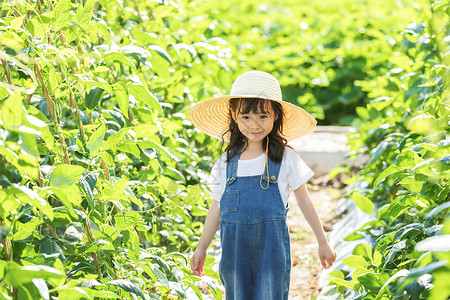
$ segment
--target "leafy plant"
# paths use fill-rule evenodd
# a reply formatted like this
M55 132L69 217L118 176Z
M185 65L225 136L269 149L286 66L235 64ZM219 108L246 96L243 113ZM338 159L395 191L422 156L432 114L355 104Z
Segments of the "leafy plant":
M355 121L358 131L350 136L350 145L355 154L359 152L369 154L369 160L352 180L356 191L351 192L356 204L366 213L372 214L374 209L375 219L365 224L347 237L346 241L357 240L365 236L374 242L370 245L361 243L355 247L351 256L343 260L344 264L351 268L352 272L341 270L333 271L330 280L341 294L351 297L353 291L353 299L447 299L450 295L448 287L449 261L448 235L450 226L449 213L449 165L450 151L448 138L450 109L448 85L449 63L449 5L448 1L436 1L431 6L431 13L424 12L423 23L411 23L405 31L402 50L389 60L394 66L386 77L379 77L358 83L374 99L365 107L358 107L357 112L362 121Z
M229 1L210 1L202 2L212 19L206 37L220 37L227 44L232 60L230 64L239 73L251 69L267 71L280 80L284 99L302 107L315 116L321 125L351 125L352 120L356 118L355 107L366 105L372 97L368 95L369 91L357 83L361 81L365 82L377 77L384 77L387 72L393 68L389 61L401 45L401 33L407 24L420 18L420 12L427 9L428 1L355 1L351 0L329 1L267 0L262 2L231 0Z
M187 292L202 297L196 283L199 279L189 271L188 254L198 237L208 199L200 182L219 146L217 141L198 133L187 120L187 112L194 98L201 98L222 88L209 73L224 77L229 76L227 65L218 66L209 56L220 55L224 51L218 42L202 38L206 27L184 13L190 3L118 1L64 1L10 1L1 4L0 52L2 85L0 89L0 258L0 298L29 299L56 297L63 299L108 298L185 299ZM215 284L210 284L216 299L222 298ZM197 27L188 35L184 28ZM205 150L205 143L216 146Z

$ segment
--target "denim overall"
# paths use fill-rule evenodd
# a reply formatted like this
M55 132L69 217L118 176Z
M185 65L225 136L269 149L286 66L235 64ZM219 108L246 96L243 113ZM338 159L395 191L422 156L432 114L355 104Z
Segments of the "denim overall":
M269 159L269 187L265 191L260 185L260 175L252 176L236 177L239 155L235 155L227 164L226 178L226 186L220 202L220 230L222 249L222 255L219 266L219 272L221 280L225 288L225 295L227 300L279 300L288 299L291 266L289 233L286 223L286 215L287 211L280 195L277 180L281 163L276 163ZM262 186L267 187L267 178L263 178ZM263 174L267 174L265 169Z

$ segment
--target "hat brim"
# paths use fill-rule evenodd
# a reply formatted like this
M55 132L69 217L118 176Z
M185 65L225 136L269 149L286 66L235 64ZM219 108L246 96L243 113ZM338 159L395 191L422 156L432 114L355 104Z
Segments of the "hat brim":
M229 110L229 100L232 98L254 98L250 96L230 96L228 95L209 98L195 104L189 111L189 118L196 128L212 137L229 142L230 138L229 133L225 134L229 128L230 121ZM288 102L268 99L266 100L276 101L282 105L284 113L283 128L282 135L287 141L291 141L301 137L312 133L315 129L317 122L314 117L303 109Z

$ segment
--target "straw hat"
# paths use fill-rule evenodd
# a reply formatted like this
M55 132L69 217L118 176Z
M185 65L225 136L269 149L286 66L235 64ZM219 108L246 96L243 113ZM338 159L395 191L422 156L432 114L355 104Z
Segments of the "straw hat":
M222 140L223 135L229 128L230 121L229 112L229 100L232 98L261 98L279 102L282 106L284 112L283 129L282 133L286 140L290 141L313 132L317 123L315 119L303 109L297 106L282 100L281 88L277 79L273 76L265 72L259 71L249 71L239 76L234 82L232 86L230 95L209 98L195 104L190 110L189 117L194 126L201 131L217 139ZM229 132L223 138L225 141L229 141Z

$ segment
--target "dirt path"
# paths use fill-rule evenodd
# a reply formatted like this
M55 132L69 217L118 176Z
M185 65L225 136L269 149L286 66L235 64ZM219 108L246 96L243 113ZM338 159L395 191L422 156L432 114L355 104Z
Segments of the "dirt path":
M305 219L295 201L295 197L291 193L290 202L290 208L287 221L291 236L291 249L292 263L290 293L289 299L296 300L302 300L311 299L311 296L317 296L320 291L318 284L319 277L322 267L318 258L317 250L317 243L314 235ZM312 184L309 188L310 194L317 209L326 232L330 231L337 218L334 213L339 196L339 192L340 184L336 181L333 188L333 183L327 183L325 177L311 180Z

